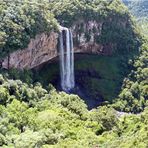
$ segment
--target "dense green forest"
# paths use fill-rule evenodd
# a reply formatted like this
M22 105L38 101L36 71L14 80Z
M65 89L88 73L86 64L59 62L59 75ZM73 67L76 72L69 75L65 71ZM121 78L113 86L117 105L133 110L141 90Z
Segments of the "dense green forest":
M30 71L25 69L20 71L15 69L0 69L0 147L5 148L98 148L148 148L148 54L148 35L147 18L145 14L147 7L144 3L145 8L143 12L140 4L135 8L137 12L133 13L135 18L130 13L127 7L119 0L56 0L52 1L28 0L15 0L11 1L5 0L0 0L0 60L8 55L12 52L27 47L30 39L43 32L48 33L52 31L59 32L59 24L70 27L80 18L86 22L89 20L103 21L104 25L101 37L96 36L96 42L105 44L110 42L116 44L113 55L109 56L97 55L76 55L76 59L75 63L77 83L81 82L90 99L100 96L103 98L102 104L96 108L89 110L87 104L78 95L68 94L62 91L58 91L51 83L55 77L58 77L59 72L57 63L51 63L44 66L39 70ZM86 75L87 69L95 71L95 75L99 76L99 80L96 76L92 77ZM122 22L126 22L126 27L121 26ZM83 25L82 27L79 33L83 33ZM140 14L140 21L137 14Z
M86 105L78 96L74 95L69 95L63 92L57 92L51 84L46 91L38 82L36 85L29 85L18 80L9 80L0 75L0 97L2 98L0 101L0 115L1 119L0 122L0 145L5 148L16 147L20 148L33 147L69 147L83 147L89 148L92 147L129 147L146 148L148 143L147 135L148 133L147 127L148 125L148 109L145 108L144 112L136 115L120 112L118 112L109 106L104 106L88 111Z
M6 0L2 0L0 4L0 13L1 17L0 24L0 46L1 48L0 53L0 57L4 57L15 50L20 49L27 47L28 43L31 38L35 37L35 35L44 32L49 32L54 29L57 30L57 22L54 18L53 14L48 11L48 5L46 6L48 3L33 1L27 1L15 0L10 2Z

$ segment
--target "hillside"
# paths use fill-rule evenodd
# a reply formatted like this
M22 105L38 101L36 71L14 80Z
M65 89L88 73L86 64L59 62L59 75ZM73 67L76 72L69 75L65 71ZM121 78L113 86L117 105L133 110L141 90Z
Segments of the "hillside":
M134 1L130 0L132 1L126 0L128 1L124 1L124 2L128 7L130 11L135 17L137 21L137 22L141 27L143 33L148 36L148 1L146 0L138 0Z
M147 5L146 1L132 1L126 0L122 1L129 7L127 7L119 0L39 0L15 0L11 1L5 0L1 0L0 5L0 147L5 148L119 148L147 148L148 144L148 69L148 50ZM70 82L67 78L73 79L69 67L74 69L74 78L75 84L73 88L69 90L64 90L61 84L63 66L67 68L64 72L64 80ZM132 18L133 13L137 19Z
M0 75L0 98L1 96L0 104L0 118L1 116L0 125L0 146L6 148L14 147L21 148L31 147L32 148L37 147L41 147L45 148L51 146L56 148L60 147L64 148L75 147L81 148L83 147L88 148L96 146L103 147L103 148L108 147L112 148L115 147L131 147L144 148L148 145L147 136L147 126L148 112L147 108L143 113L137 115L131 114L120 113L115 110L111 107L104 106L99 108L88 111L85 104L78 96L74 95L69 95L63 92L57 92L50 84L46 91L38 82L35 86L23 83L19 80L9 80Z
M59 61L57 60L54 65L44 66L44 62L48 63L48 59L55 58L58 56L57 50L55 47L58 41L51 36L50 37L51 32L57 33L59 24L67 27L71 27L74 37L73 36L75 51L79 50L83 55L82 61L77 54L77 60L75 60L75 69L76 83L77 87L74 93L78 94L84 98L89 98L93 101L98 102L95 106L105 101L113 102L111 101L117 97L121 88L123 79L130 73L131 67L128 62L129 59L133 59L138 54L138 46L140 46L140 38L139 32L126 7L119 0L109 1L100 1L94 0L93 2L69 0L61 1L56 1L46 2L42 3L33 1L28 1L20 2L14 1L8 5L8 3L4 2L2 4L3 21L1 21L2 34L5 34L4 41L1 50L1 56L4 57L8 56L1 65L5 68L13 67L22 69L26 66L27 69L33 69L33 82L41 82L46 87L48 83L52 83L59 90ZM13 7L17 11L13 11L15 20L11 17L6 17ZM44 67L34 73L34 68L41 65ZM34 38L34 44L32 40L27 49L26 48L30 38ZM94 59L93 56L85 55L83 54L95 54ZM10 53L14 51L18 51L11 55ZM81 87L82 92L77 92ZM13 6L16 2L18 5ZM47 34L42 35L43 32ZM10 21L12 23L6 23ZM41 36L35 36L41 34ZM7 8L5 12L5 7ZM12 32L8 30L13 30ZM28 18L28 14L30 14Z
M63 1L57 0L59 1L54 1L49 3L45 1L42 3L34 0L30 1L23 1L15 0L11 3L3 0L0 6L2 11L0 12L2 17L0 22L1 30L0 29L1 36L0 43L1 51L0 49L1 54L1 58L16 50L26 48L31 38L35 38L35 36L44 32L49 33L52 31L58 32L58 25L60 24L66 27L72 27L75 25L77 25L74 31L75 33L81 35L83 32L88 43L91 38L91 34L95 35L94 36L94 42L98 44L102 44L108 46L114 50L125 50L130 48L134 48L134 45L136 45L136 39L137 30L135 30L134 23L130 18L129 13L125 6L119 0L109 1L95 1L88 3L84 0L85 1L74 1L76 0L71 1L67 0ZM95 30L99 33L99 28L92 28L89 33L84 31L84 25L90 21L96 21L100 26L102 31L100 36L94 34ZM78 47L79 42L78 37L74 38L75 43ZM79 22L80 17L83 22ZM60 9L59 6L63 6ZM103 26L100 25L103 24Z
M36 37L34 36L43 32L51 32L51 30L58 30L58 24L52 13L49 12L46 5L47 3L37 3L39 2L33 0L31 1L23 1L15 0L10 2L6 0L2 0L0 4L0 13L1 17L0 24L0 58L2 58L14 51L20 49L27 47L28 43L29 43L30 39Z

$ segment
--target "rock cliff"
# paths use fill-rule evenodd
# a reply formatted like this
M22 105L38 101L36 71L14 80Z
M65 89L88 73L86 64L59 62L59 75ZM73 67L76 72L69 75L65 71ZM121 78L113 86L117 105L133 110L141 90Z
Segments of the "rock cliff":
M33 68L58 56L58 30L59 24L68 28L71 28L73 34L74 46L74 53L90 53L106 55L110 55L113 53L122 53L126 54L133 50L137 47L139 39L135 27L134 23L131 18L127 9L119 0L106 1L102 0L89 2L80 0L67 0L65 1L61 0L56 1L52 1L46 3L48 7L43 9L39 7L44 4L37 2L37 4L31 5L26 1L20 4L16 10L16 11L12 12L12 16L17 19L9 18L5 20L5 16L9 15L9 11L5 13L5 7L2 7L2 24L0 21L0 25L3 31L0 31L0 67L7 68L11 68L13 67L21 69L25 68L29 69ZM13 6L15 9L15 2L7 6L8 8ZM34 12L34 6L37 8ZM28 16L29 13L32 16ZM20 16L20 11L22 13ZM12 23L7 23L10 21Z
M30 43L29 43L27 48L18 50L10 54L10 56L4 59L2 63L2 67L7 69L10 68L15 68L22 69L26 68L27 69L31 69L58 56L58 33L54 32L52 32L48 34L43 33L30 40ZM99 54L108 55L112 54L112 50L113 46L112 44L105 44L107 45L98 44L95 39L101 35L102 25L102 23L98 23L95 21L90 21L86 22L82 21L78 21L75 25L71 27L72 33L73 33L74 45L74 52L77 53L88 53Z
M26 49L18 50L10 54L9 59L8 57L3 60L2 67L7 69L8 67L11 68L15 67L13 68L23 69L25 68L30 69L39 65L57 56L57 48L58 38L58 34L54 32L49 33L51 34L47 34L43 33L39 35L36 36L35 39L31 39L31 40L27 48ZM9 60L9 65L8 63Z
M100 54L102 52L103 48L104 47L100 44L96 44L94 36L97 35L99 36L101 34L102 24L101 22L100 24L95 21L88 21L87 23L81 20L82 21L78 21L72 28L72 32L73 32L75 52L80 53L78 52L83 53L91 53ZM93 33L93 28L96 31L94 32Z
M91 53L95 54L110 55L112 54L112 52L114 45L112 43L106 44L102 45L104 44L97 43L97 40L101 34L103 23L104 22L98 22L94 20L92 21L88 21L86 22L83 20L76 22L75 24L72 28L74 40L74 45L75 49L74 49L76 53Z

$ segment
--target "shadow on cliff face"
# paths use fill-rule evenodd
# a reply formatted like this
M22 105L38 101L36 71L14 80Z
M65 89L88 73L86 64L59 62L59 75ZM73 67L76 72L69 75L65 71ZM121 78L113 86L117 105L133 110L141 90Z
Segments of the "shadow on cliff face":
M122 84L123 80L127 75L130 71L131 67L128 64L128 62L129 58L125 56L119 55L110 56L106 56L87 54L75 54L75 75L76 87L72 93L74 93L78 95L85 101L88 106L89 109L95 108L100 105L106 101L112 102L112 98L113 99L117 97L121 89ZM48 86L49 83L52 83L59 91L61 90L60 85L60 72L59 61L58 57L54 59L37 67L33 70L34 76L34 82L38 81L42 83L44 87Z

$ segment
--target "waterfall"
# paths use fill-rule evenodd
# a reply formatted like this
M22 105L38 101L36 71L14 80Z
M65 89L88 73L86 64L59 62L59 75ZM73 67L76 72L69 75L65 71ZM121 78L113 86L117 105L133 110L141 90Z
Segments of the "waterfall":
M69 91L75 87L74 72L74 53L73 42L73 38L71 30L65 27L60 27L60 52L59 50L60 56L60 64L61 86L62 89L67 92L68 91Z

